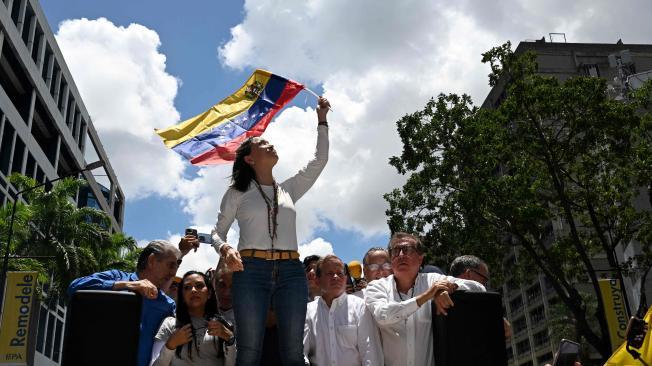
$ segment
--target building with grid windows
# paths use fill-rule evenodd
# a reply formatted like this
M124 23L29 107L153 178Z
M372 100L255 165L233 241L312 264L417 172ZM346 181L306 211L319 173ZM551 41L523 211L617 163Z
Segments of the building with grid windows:
M0 205L11 203L16 190L6 179L11 173L20 173L43 182L78 171L90 163L100 160L104 162L104 167L91 172L87 171L80 176L88 182L88 186L79 192L76 201L79 206L91 206L102 210L110 216L112 232L122 231L124 204L124 195L69 70L41 8L37 0L1 0L0 8ZM60 363L65 317L64 299L50 299L48 303L41 305L32 322L33 329L32 334L36 334L36 342L32 342L33 365L55 365Z
M624 91L623 81L629 76L639 79L644 76L648 78L648 71L652 69L652 45L624 44L620 41L614 44L568 43L547 42L544 38L540 40L521 42L515 51L518 55L530 50L536 54L539 73L554 76L562 81L572 77L584 76L607 78L613 98L621 98ZM502 289L504 305L508 319L511 323L513 335L507 347L508 356L510 365L521 366L541 365L551 362L558 344L552 344L550 324L552 309L558 301L553 288L543 274L536 276L530 283L520 284L512 278L507 278ZM626 277L623 282L631 310L638 308L639 298L640 280L636 281ZM505 86L500 83L490 91L482 106L484 108L495 108L503 101L506 95ZM615 253L621 263L640 252L640 246L632 241L625 249ZM595 269L607 273L610 269L605 258L593 257ZM508 268L518 261L518 248L514 248L513 252L505 254L505 268ZM638 208L651 210L648 197L639 196L635 204ZM646 297L652 296L652 277L648 277L646 285ZM551 222L550 231L554 236L554 229Z

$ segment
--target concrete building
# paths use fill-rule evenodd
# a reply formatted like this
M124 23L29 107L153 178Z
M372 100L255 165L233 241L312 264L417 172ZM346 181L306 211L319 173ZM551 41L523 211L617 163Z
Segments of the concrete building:
M611 96L616 99L621 98L624 91L624 80L631 75L647 75L647 71L652 70L652 45L624 44L620 41L614 44L569 43L546 42L544 37L543 40L520 42L515 51L518 55L530 50L537 54L538 71L542 74L551 75L563 81L571 77L584 76L605 78L609 83ZM558 300L552 287L544 275L538 275L532 282L520 285L512 278L508 278L503 286L503 300L507 315L512 325L513 337L507 347L510 364L519 366L542 365L551 361L558 344L551 344L549 322L551 314L551 309ZM499 83L489 93L482 106L484 108L495 108L503 101L506 95L504 83ZM640 281L634 281L626 277L624 283L631 310L638 308L639 300ZM631 243L624 249L615 253L621 263L641 251L636 243ZM598 271L608 271L609 267L605 258L594 257L594 265ZM646 196L640 197L636 202L637 207L648 210L652 209ZM518 260L518 249L506 255L506 266ZM646 297L652 296L652 277L648 277L646 285Z
M0 205L9 202L16 189L7 181L7 176L15 172L29 176L40 182L51 180L78 170L95 161L102 160L105 166L92 172L85 172L80 176L89 182L88 188L79 192L76 202L80 206L91 206L103 210L111 218L111 231L118 232L122 231L124 204L124 195L69 70L41 8L38 0L3 0L0 5ZM49 304L42 304L40 308L34 365L54 365L60 362L65 314L64 302L54 298Z

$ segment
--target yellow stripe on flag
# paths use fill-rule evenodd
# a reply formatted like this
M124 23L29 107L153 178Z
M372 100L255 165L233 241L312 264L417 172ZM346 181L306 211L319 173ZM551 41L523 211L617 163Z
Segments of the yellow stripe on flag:
M249 87L256 82L261 83L263 89L267 84L272 74L266 70L257 69L242 87L233 94L216 104L208 110L196 116L164 129L157 129L156 133L163 139L166 146L171 148L200 134L228 121L247 110L256 102L257 98L251 98L247 97L246 92Z

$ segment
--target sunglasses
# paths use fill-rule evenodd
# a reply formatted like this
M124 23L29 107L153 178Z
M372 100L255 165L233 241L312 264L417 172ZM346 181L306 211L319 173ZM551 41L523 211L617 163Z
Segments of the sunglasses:
M389 251L391 256L393 257L397 257L399 256L401 252L405 255L411 256L412 255L417 254L419 253L416 247L417 246L409 245L402 245L400 246L396 246L390 249Z
M482 278L484 282L481 284L486 285L489 281L489 277L485 275L474 269L469 269L469 270Z
M382 264L371 264L367 265L367 267L369 270L376 271L381 269L382 268L384 270L391 270L392 268L391 264L389 263L384 263Z

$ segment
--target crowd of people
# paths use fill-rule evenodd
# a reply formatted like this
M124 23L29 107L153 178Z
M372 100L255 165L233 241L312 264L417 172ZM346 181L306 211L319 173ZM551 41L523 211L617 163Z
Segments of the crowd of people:
M363 277L357 280L352 278L345 263L335 255L307 256L300 264L307 294L305 315L302 322L301 355L300 365L427 365L433 362L432 318L430 301L434 302L437 313L446 314L447 309L454 305L449 295L456 290L484 291L489 279L489 269L483 261L473 256L461 256L451 263L449 277L423 266L424 248L418 236L397 232L391 239L387 248L375 247L368 250L362 261ZM222 259L216 268L205 272L189 271L180 278L175 276L182 257L199 245L196 238L186 235L177 246L161 240L150 242L141 253L135 273L112 270L77 279L70 286L69 295L80 289L129 290L140 294L143 298L138 365L220 365L251 364L236 362L243 333L234 313L234 273ZM276 308L265 303L265 321L261 336L264 340L259 347L255 365L288 365L288 359L280 346ZM510 334L506 325L506 338Z
M232 184L223 197L213 235L214 247L221 257L216 269L204 273L192 271L175 280L177 270L183 256L200 245L196 237L187 234L176 247L164 241L153 241L143 249L134 274L111 270L75 280L70 286L69 295L80 289L128 290L141 294L143 302L137 366L158 365L355 365L432 365L434 360L431 308L444 316L453 304L450 294L457 290L484 291L489 280L489 268L480 259L470 256L459 257L451 265L450 277L434 266L424 266L425 248L419 237L406 233L394 233L386 247L371 248L362 259L363 278L353 281L345 263L335 255L308 256L301 262L297 248L295 204L312 186L327 163L329 144L327 115L331 104L321 97L317 109L317 145L314 158L295 175L278 184L272 172L279 158L272 144L260 137L247 138L238 148L233 167ZM239 241L237 246L226 242L226 235L234 220L239 224ZM509 337L509 324L505 321L505 336Z

